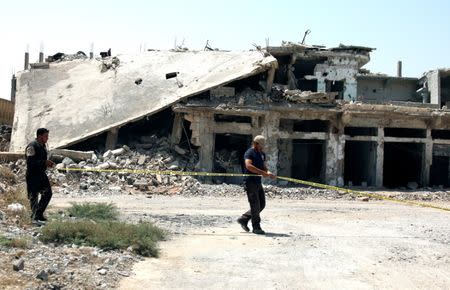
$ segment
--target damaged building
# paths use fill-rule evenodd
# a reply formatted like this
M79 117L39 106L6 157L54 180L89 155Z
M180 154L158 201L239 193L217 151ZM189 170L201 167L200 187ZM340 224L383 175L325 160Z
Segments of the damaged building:
M369 62L372 48L340 45L336 49L292 43L284 43L280 46L243 52L213 51L149 51L136 55L122 55L100 59L86 58L32 65L16 75L14 96L16 103L10 151L22 152L38 127L48 127L51 133L50 146L54 148L109 149L129 142L132 138L156 129L170 136L171 146L196 155L198 171L241 173L244 153L255 135L264 135L267 139L266 151L269 169L277 175L341 186L401 187L450 186L450 92L450 70L440 69L428 72L419 78L402 77L400 61L397 76L373 74L362 67ZM230 177L226 182L239 182ZM156 117L157 121L145 122Z

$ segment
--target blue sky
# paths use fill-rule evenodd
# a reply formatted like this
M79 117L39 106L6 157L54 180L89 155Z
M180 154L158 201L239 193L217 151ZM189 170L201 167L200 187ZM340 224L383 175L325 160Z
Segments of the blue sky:
M208 39L212 46L222 49L245 50L252 48L253 42L265 46L265 38L269 38L270 45L279 45L282 40L301 41L305 30L310 29L312 33L307 36L306 43L336 46L341 43L373 47L378 49L371 54L371 62L365 67L374 72L395 74L397 60L403 60L403 76L421 76L424 71L440 67L450 67L450 1L439 0L421 1L363 1L281 1L243 1L199 1L179 0L165 1L91 1L17 0L0 3L0 98L9 99L11 72L23 69L23 54L28 44L32 61L36 60L42 42L46 55L58 52L74 53L80 49L88 53L92 42L96 53L111 47L113 54L139 52L141 46L148 48L171 49L176 40L191 49L202 49Z

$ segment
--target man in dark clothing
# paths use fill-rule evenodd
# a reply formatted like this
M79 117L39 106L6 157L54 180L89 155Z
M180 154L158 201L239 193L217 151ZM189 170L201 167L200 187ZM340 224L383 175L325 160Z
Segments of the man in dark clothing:
M256 234L265 234L260 225L260 212L265 208L265 196L261 181L261 177L277 178L267 168L265 163L266 159L266 154L262 151L265 144L265 137L259 135L254 138L252 147L246 151L244 156L245 162L245 174L255 174L255 176L248 176L245 180L245 188L250 206L250 210L244 213L237 221L246 232L250 230L247 225L250 219L252 222L252 232Z
M45 222L44 212L52 196L52 191L46 172L46 168L54 166L53 162L47 159L47 150L46 145L48 138L49 131L44 128L37 129L37 138L26 146L26 152L27 167L26 176L27 191L30 202L32 213L31 217L34 222ZM41 197L39 201L39 193L41 193Z

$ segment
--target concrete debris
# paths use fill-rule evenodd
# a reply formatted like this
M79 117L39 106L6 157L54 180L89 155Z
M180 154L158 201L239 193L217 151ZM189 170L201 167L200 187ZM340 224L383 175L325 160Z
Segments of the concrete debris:
M210 90L210 96L213 97L231 97L235 96L235 88L233 87L218 87Z
M407 184L407 188L412 190L416 190L419 186L417 182L408 182Z
M182 155L186 155L188 152L188 151L184 149L177 145L176 146L175 144L174 149L178 154Z
M48 56L46 61L49 62L57 62L68 61L79 60L79 59L83 60L88 58L84 52L82 51L78 51L77 53L73 54L67 54L59 52L51 56Z
M115 70L119 67L120 63L120 59L118 57L115 57L111 58L105 59L102 61L101 68L101 73L104 73L109 70Z
M227 169L232 168L238 166L240 167L240 161L239 156L237 151L233 151L225 150L226 149L216 152L215 159L215 161L220 168Z
M49 277L49 272L48 274L47 270L41 270L36 276L37 279L44 281L48 281Z
M99 269L98 272L100 275L106 275L107 274L107 270L103 268L101 269Z
M147 157L144 155L140 155L137 163L139 164L137 165L143 165L145 162Z
M75 164L75 162L71 159L69 157L65 157L62 161L61 163L65 166L63 167L66 167L72 164Z
M285 94L285 98L289 101L299 103L315 103L319 104L328 103L333 103L337 94L336 92L324 93L326 92L313 92L309 91L291 90L287 90L283 93Z
M111 48L109 48L108 51L102 52L100 52L100 55L102 58L111 57Z
M25 262L23 258L19 259L13 262L13 270L16 271L20 271L24 269Z
M76 162L85 161L90 159L94 157L94 151L80 151L64 149L52 149L50 153L52 159L61 159L61 161L64 157L68 157Z
M360 201L367 202L369 201L369 197L365 196L361 197L358 197L359 202Z
M0 151L8 151L11 138L11 134L12 130L11 126L7 125L0 125Z
M14 212L17 213L21 212L25 210L25 208L22 204L18 203L12 203L7 206L8 211Z

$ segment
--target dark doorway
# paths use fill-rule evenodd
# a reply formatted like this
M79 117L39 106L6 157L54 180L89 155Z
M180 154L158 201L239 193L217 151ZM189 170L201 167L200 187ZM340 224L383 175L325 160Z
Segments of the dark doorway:
M292 164L291 177L303 180L319 182L324 182L325 172L324 160L325 160L325 140L313 140L295 139L292 140L293 144Z
M336 99L343 99L344 85L344 81L334 81L326 80L326 92L337 92L338 94L337 96L336 94Z
M422 161L424 149L424 145L419 143L388 142L384 144L384 161L383 174L384 186L389 188L402 187L406 186L408 182L416 182L421 186L422 166Z
M376 150L377 146L376 142L358 141L346 141L345 146L344 173L344 182L348 185L350 181L353 185L362 186L364 182L369 186L375 186L376 182Z
M215 137L214 164L214 172L231 173L242 173L244 169L244 160L243 158L246 150L251 147L252 135L230 134L216 134ZM218 182L223 182L236 184L240 184L244 181L242 177L217 177L213 179Z
M430 169L430 185L433 186L437 186L441 185L445 187L450 187L450 178L449 169L450 157L446 156L433 156L433 162Z

